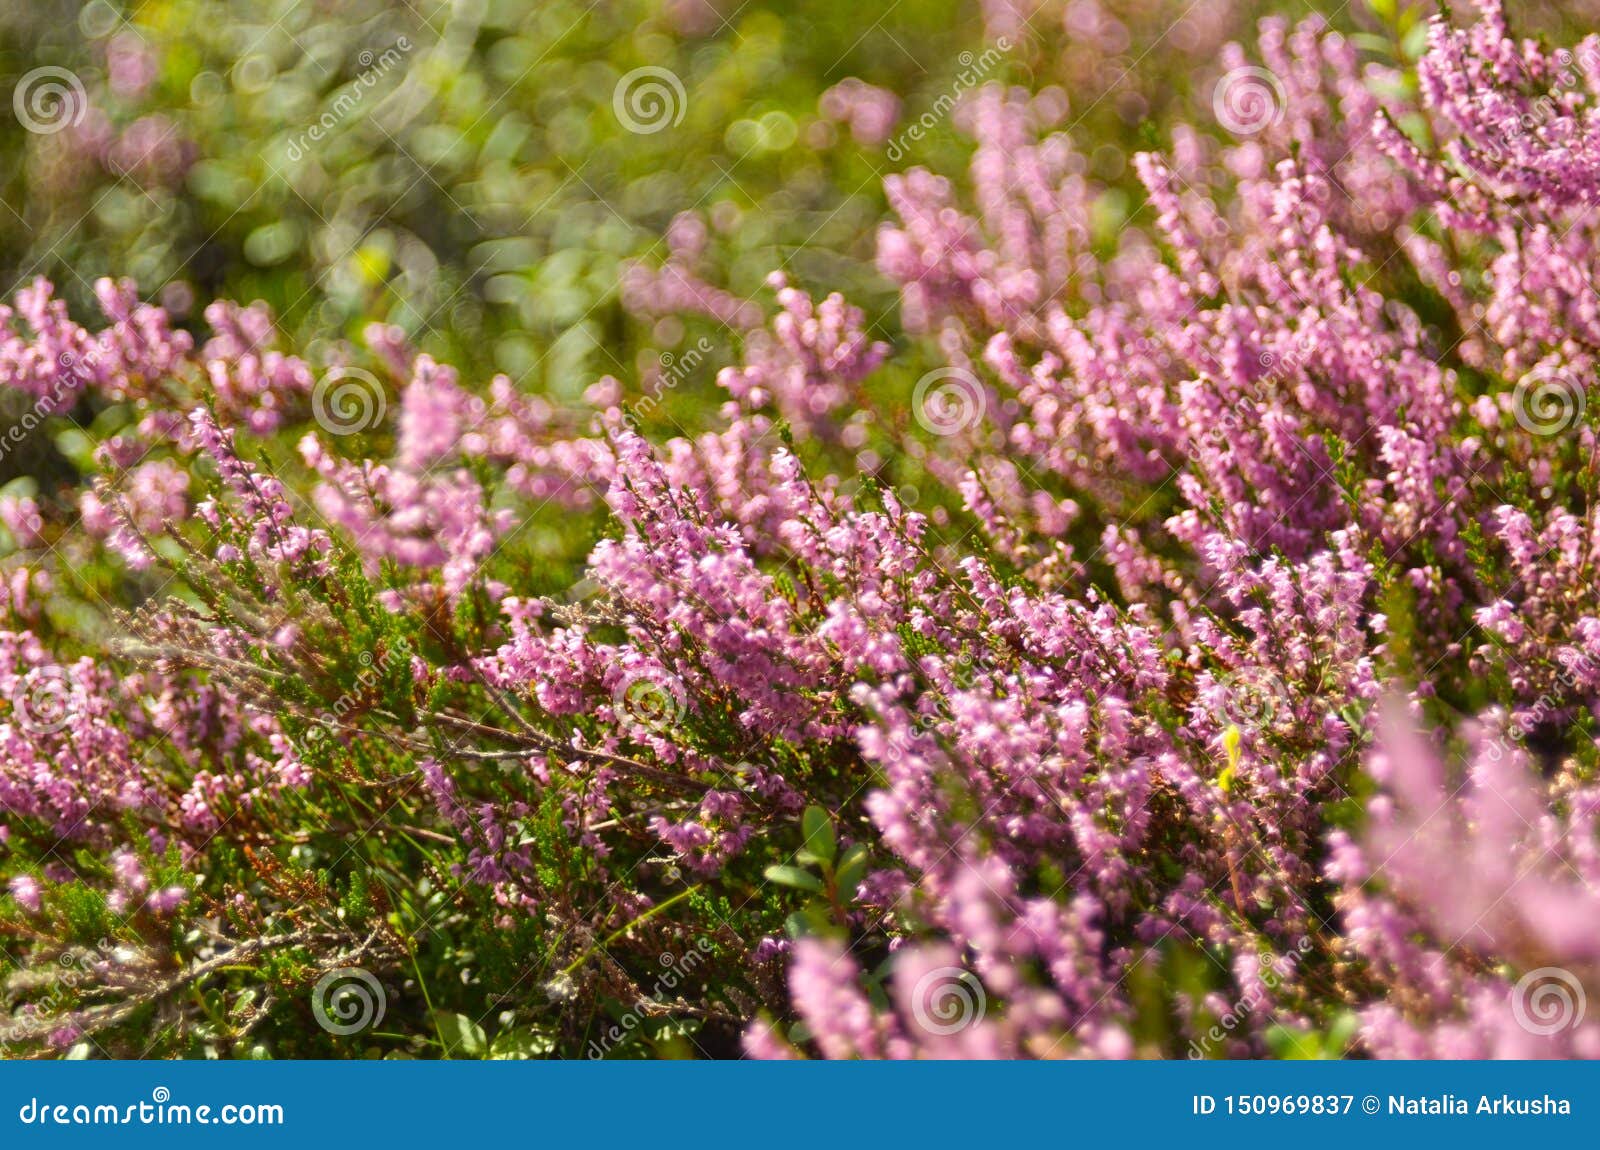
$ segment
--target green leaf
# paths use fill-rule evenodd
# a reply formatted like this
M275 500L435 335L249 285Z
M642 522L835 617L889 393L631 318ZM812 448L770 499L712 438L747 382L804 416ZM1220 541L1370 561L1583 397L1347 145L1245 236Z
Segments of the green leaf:
M1359 1027L1359 1018L1352 1012L1344 1012L1335 1018L1326 1032L1324 1046L1329 1058L1342 1059L1356 1038Z
M492 1060L526 1060L547 1058L555 1050L555 1038L551 1035L533 1028L526 1028L501 1033L495 1037L488 1057Z
M847 849L840 859L836 873L836 884L841 894L846 897L851 897L865 876L869 863L869 852L866 846L858 843Z
M802 826L805 838L805 850L820 861L831 863L836 853L836 840L830 816L824 808L814 805L806 808L803 815Z
M481 1058L488 1054L489 1047L485 1031L468 1017L455 1013L435 1010L433 1014L434 1023L445 1044L446 1057Z
M821 880L815 875L801 868L787 865L775 865L767 868L764 873L765 879L776 884L817 893L821 892L823 888Z
M95 451L96 445L93 439L76 428L70 428L55 435L53 441L58 451L85 474L94 474L98 469L95 460Z
M1402 46L1406 56L1410 59L1420 59L1425 52L1426 48L1428 32L1430 25L1426 23L1419 23L1406 34Z
M1275 1057L1281 1060L1319 1060L1328 1057L1317 1033L1278 1024L1268 1028L1264 1035L1268 1048Z

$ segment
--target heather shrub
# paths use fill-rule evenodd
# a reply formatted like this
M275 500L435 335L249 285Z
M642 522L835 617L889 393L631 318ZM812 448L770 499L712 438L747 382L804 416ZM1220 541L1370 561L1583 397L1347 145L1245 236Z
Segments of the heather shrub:
M776 259L758 292L725 271L714 210L672 213L659 252L610 267L631 338L676 349L565 391L448 360L402 312L343 341L226 301L185 322L123 280L99 280L93 322L37 280L0 315L0 373L19 418L59 459L0 490L7 535L0 657L0 791L8 1051L31 1054L263 1057L1586 1057L1598 1051L1583 1005L1594 975L1596 657L1592 283L1598 40L1523 39L1489 0L1452 20L1379 4L1352 30L1274 15L1221 53L1217 82L1074 105L1069 81L1101 75L1084 46L1165 19L1154 3L1099 20L1073 5L1057 33L1021 40L1030 72L987 79L952 104L939 170L913 162L884 173L872 264L829 278ZM893 141L894 94L858 79L829 86L816 115L864 149ZM1103 147L1158 98L1164 120L1149 147L1118 166ZM1052 8L994 3L980 13L993 41ZM1185 16L1182 44L1203 47L1233 11ZM891 322L867 309L887 284L897 298Z

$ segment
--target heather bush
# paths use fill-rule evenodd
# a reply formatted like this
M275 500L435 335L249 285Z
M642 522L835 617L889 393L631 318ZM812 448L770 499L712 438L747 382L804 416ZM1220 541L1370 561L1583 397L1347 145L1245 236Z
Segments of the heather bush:
M95 320L37 279L0 312L0 375L27 465L0 494L6 536L0 640L0 919L9 1053L85 1057L1587 1057L1600 1052L1584 993L1600 971L1595 915L1600 623L1593 607L1597 426L1585 402L1600 339L1593 303L1600 37L1541 41L1512 30L1497 0L1448 18L1381 3L1346 23L1268 15L1193 87L1105 75L1102 57L1171 25L1183 50L1211 52L1241 11L985 3L976 50L1015 37L1016 57L951 101L930 166L892 156L916 97L843 73L816 96L814 166L841 146L888 155L871 259L771 260L759 290L728 269L726 220L674 192L658 250L606 249L604 285L630 352L670 344L568 390L493 369L464 323L459 371L421 312L350 306L280 322L266 303L214 302L187 317L114 277L93 284ZM1113 157L1151 114L1146 151Z

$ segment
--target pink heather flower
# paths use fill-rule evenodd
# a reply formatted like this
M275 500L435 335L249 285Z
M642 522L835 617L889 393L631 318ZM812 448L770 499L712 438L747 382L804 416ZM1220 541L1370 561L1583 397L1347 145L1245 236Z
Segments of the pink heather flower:
M158 917L170 917L188 898L188 891L180 886L170 886L161 889L150 896L148 904L150 911Z
M693 213L683 213L673 219L666 236L670 257L659 270L638 262L625 267L620 286L623 304L633 314L646 318L683 314L703 314L729 327L740 329L757 328L761 320L761 309L753 302L716 287L701 276L709 236L703 220Z
M1525 1024L1530 1001L1524 996L1520 1020L1516 996L1532 993L1475 957L1492 954L1520 972L1556 969L1574 986L1592 985L1600 968L1600 931L1596 930L1597 855L1592 844L1600 798L1588 784L1539 780L1518 741L1489 724L1471 731L1474 753L1462 786L1446 782L1440 756L1397 707L1383 721L1382 740L1368 767L1387 792L1372 804L1373 824L1361 845L1337 835L1329 874L1344 885L1343 906L1351 949L1371 961L1393 989L1388 1001L1375 1002L1363 1013L1363 1039L1380 1055L1397 1057L1600 1058L1600 1026L1577 1015L1570 1026L1551 1028ZM1564 790L1569 813L1559 814L1552 798ZM1396 994L1414 1005L1402 1011Z
M790 286L780 272L768 277L782 309L772 322L770 338L764 332L751 335L745 365L720 372L717 383L752 410L771 404L799 430L820 435L833 426L833 413L851 399L857 386L883 362L889 352L888 344L868 339L861 310L847 305L839 294L831 295L818 306L806 293Z
M131 100L143 95L159 74L159 61L143 36L133 31L119 32L106 43L106 62L109 82L112 90L119 98Z
M900 101L892 92L851 77L826 90L819 100L819 111L826 119L847 125L855 141L865 147L877 147L887 142L900 115Z
M27 875L17 875L8 880L8 891L21 907L29 913L38 914L41 909L41 887L37 880Z
M44 521L38 503L30 496L0 496L0 520L11 534L18 547L27 548L38 546L42 541L41 530Z

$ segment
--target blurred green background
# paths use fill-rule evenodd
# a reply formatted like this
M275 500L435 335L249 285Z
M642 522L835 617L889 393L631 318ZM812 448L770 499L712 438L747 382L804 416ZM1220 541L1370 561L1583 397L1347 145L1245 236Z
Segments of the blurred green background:
M1149 125L1208 79L1220 42L1245 30L1252 5L1218 1L902 0L866 5L844 0L622 0L322 2L168 0L128 5L94 1L7 6L0 14L0 81L18 106L0 120L0 288L44 274L77 309L88 307L95 276L130 276L189 324L212 297L268 301L302 352L315 356L317 340L353 338L373 319L401 325L421 347L477 376L505 370L525 389L571 398L604 372L628 376L671 344L674 330L652 331L623 312L618 275L628 260L661 261L666 226L681 211L701 212L711 227L704 277L742 297L760 299L764 275L781 265L801 285L847 293L893 338L894 296L871 269L875 226L883 216L882 174L918 164L959 177L969 150L947 114L919 141L888 150L819 115L819 98L852 76L897 94L906 123L948 100L955 77L1002 34L1008 45L984 77L1041 89L1057 84L1100 178L1123 176L1129 147L1158 143ZM620 79L637 68L666 69L682 88L676 119L657 132L629 132L613 106ZM51 79L66 87L65 106L24 102Z
M209 298L265 299L305 348L318 338L353 336L371 319L400 324L425 348L475 371L506 370L531 389L571 396L603 372L630 371L630 338L616 297L620 261L664 256L661 235L676 212L698 209L714 222L713 278L744 297L756 293L766 272L787 261L797 278L885 296L868 274L884 162L817 117L819 93L850 75L908 94L936 86L958 68L957 53L982 35L977 11L950 0L898 4L872 21L857 3L768 4L515 2L509 0L307 3L184 0L123 6L100 1L6 9L0 74L8 92L41 66L68 70L81 84L87 113L55 131L28 131L19 116L4 116L0 228L0 287L45 274L75 306L88 304L96 275L132 275L145 293L194 319ZM619 78L642 65L669 69L682 83L681 120L653 133L627 131L612 106Z

